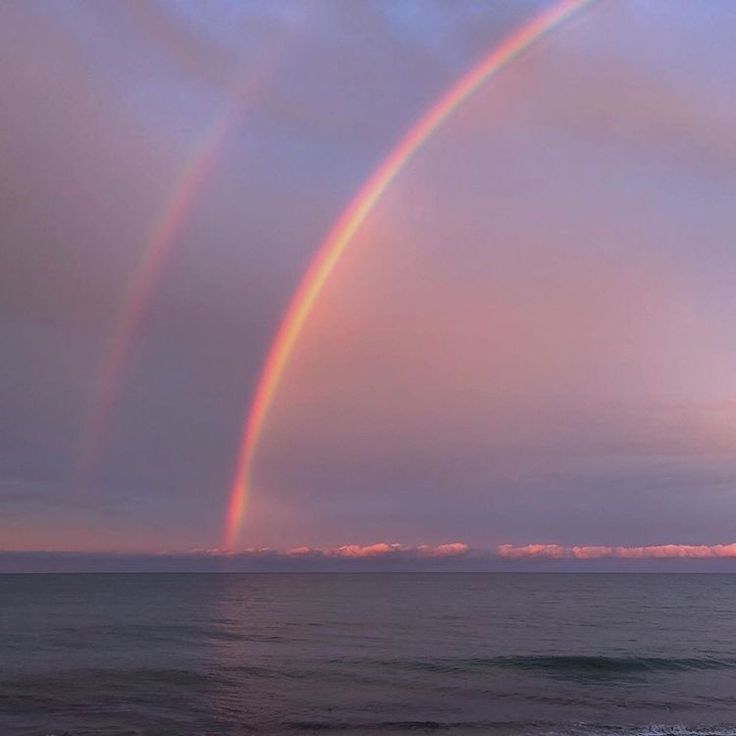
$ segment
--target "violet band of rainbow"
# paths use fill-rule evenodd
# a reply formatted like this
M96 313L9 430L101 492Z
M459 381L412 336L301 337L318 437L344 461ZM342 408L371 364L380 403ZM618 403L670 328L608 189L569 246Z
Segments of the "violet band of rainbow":
M272 403L297 340L321 291L355 234L386 190L403 168L452 114L487 81L549 33L596 0L562 0L536 16L495 47L466 73L426 111L399 141L390 153L364 183L334 224L317 251L293 294L268 351L242 430L232 482L229 490L223 538L224 549L231 549L236 541L244 516L255 452Z

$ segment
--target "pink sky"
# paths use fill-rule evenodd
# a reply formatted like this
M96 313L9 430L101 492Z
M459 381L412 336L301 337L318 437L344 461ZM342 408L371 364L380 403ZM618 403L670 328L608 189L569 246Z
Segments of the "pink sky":
M736 160L732 13L716 24L700 4L654 0L644 10L634 3L597 3L472 96L402 173L361 228L314 308L285 374L255 458L255 486L237 548L335 558L454 557L476 554L539 559L730 557L736 481L736 250L733 246L733 167ZM0 6L0 38L8 61L0 72L8 96L0 112L0 219L8 252L3 284L0 474L0 550L177 551L218 548L240 427L268 346L290 295L332 221L408 127L477 60L527 20L540 3L427 3L419 23L394 3L361 4L357 10L329 0L315 5L213 7L206 11L163 4L152 15L123 5L7 3ZM181 228L130 347L95 464L97 479L83 499L73 493L74 451L105 347L147 239L184 165L227 104L232 83L258 62L255 49L290 38L269 78L229 137Z

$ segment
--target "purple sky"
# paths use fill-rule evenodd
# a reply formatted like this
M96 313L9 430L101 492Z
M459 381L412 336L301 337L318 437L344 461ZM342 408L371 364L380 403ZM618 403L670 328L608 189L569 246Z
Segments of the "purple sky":
M427 558L422 548L454 542L494 555L499 545L558 544L566 559L578 547L731 544L736 506L736 249L733 243L735 164L736 7L728 2L601 2L552 34L475 94L403 171L357 234L305 327L276 399L254 466L254 489L238 547L284 551L309 546L307 558L332 559L343 544L399 543L401 559ZM179 552L218 548L240 429L268 345L299 277L342 208L407 128L474 62L549 3L541 2L219 2L6 0L0 6L0 182L2 345L0 448L0 550ZM215 164L186 218L128 354L90 485L81 493L74 483L75 453L104 350L146 242L182 170L229 103L232 90L255 78Z

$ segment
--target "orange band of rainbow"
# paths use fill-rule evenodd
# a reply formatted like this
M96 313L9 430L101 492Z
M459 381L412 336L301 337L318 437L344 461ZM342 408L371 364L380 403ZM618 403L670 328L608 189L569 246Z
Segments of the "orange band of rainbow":
M470 70L424 114L406 134L364 184L335 223L317 252L293 295L268 352L243 429L227 507L223 544L226 549L232 549L243 519L254 455L268 412L298 337L323 287L352 238L389 185L406 164L451 114L487 80L510 63L529 47L571 16L596 0L562 0L515 32Z

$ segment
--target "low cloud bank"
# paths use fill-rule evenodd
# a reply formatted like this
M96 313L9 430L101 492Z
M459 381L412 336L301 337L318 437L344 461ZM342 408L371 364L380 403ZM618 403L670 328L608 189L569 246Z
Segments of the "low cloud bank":
M253 547L234 551L215 548L160 552L0 551L0 573L35 572L409 572L413 571L480 572L595 572L656 571L691 572L699 571L732 572L736 563L736 543L705 545L670 544L641 546L569 546L557 544L535 543L520 545L503 544L489 549L474 548L458 541L434 545L404 545L397 543L349 544L331 547L313 547L303 546L280 550L266 547Z
M523 545L502 544L490 550L478 549L461 542L454 542L435 545L425 545L407 546L396 543L380 542L366 545L351 544L326 548L301 546L284 551L266 548L252 548L233 553L225 553L220 550L207 550L207 554L230 554L249 557L267 557L358 560L387 558L400 559L433 559L467 557L475 559L534 559L567 560L622 559L687 559L736 558L736 542L710 545L669 544L638 546L574 545L569 546L552 543L531 543Z
M436 545L421 545L409 546L396 543L379 542L366 545L350 544L333 547L317 547L301 546L283 550L279 550L265 547L247 548L236 551L229 551L218 549L195 550L195 554L220 555L231 557L302 559L339 559L354 560L384 558L402 559L432 559L456 557L467 555L472 551L469 545L459 542L453 542Z
M506 559L545 558L546 559L574 559L581 560L611 558L618 559L693 559L736 558L736 543L710 545L694 545L672 544L640 546L566 546L555 544L530 544L517 546L506 544L496 547L496 556Z

